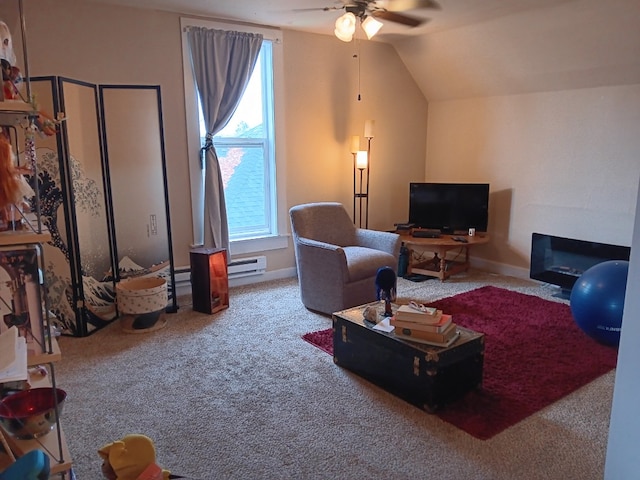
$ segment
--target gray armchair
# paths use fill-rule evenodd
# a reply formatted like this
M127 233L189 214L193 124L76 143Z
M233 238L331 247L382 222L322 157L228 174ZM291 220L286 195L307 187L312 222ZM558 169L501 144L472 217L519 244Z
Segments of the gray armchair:
M327 314L376 300L376 291L375 280L378 269L387 266L397 272L398 260L401 243L399 234L356 228L342 204L331 202L321 202L295 206L289 209L298 276L302 301L306 308Z

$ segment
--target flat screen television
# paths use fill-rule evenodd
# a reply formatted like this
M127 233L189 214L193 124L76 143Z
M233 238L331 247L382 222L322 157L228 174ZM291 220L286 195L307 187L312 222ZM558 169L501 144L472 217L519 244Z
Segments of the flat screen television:
M489 195L489 183L410 183L409 214L409 222L420 228L439 230L443 233L454 233L458 231L466 231L470 228L474 228L480 232L486 232L488 227Z

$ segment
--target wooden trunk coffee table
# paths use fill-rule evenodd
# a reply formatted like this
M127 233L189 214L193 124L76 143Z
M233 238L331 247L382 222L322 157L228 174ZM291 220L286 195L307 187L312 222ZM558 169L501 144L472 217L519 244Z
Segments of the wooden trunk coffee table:
M364 319L363 312L367 304L338 312L333 314L333 333L334 363L351 371L418 407L432 413L462 396L470 390L480 387L482 383L484 351L484 334L464 328L458 327L460 334L458 338L451 346L443 348L401 339L393 334L372 329L374 324ZM380 302L370 304L384 313L384 304Z
M418 274L435 277L443 281L452 275L468 270L470 265L469 254L471 247L488 243L490 237L486 234L477 234L473 236L463 235L442 235L437 238L426 238L414 237L408 233L400 235L402 241L409 250L409 262L407 270L407 275ZM433 252L433 257L426 260L416 260L416 257L426 251ZM460 251L459 257L447 258L447 254L456 250ZM455 237L465 238L466 243L455 241Z

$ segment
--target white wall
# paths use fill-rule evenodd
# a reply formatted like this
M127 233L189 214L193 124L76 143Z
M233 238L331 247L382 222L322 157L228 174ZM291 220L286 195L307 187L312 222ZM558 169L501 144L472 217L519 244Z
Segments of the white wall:
M638 405L640 401L640 384L638 380L638 365L640 365L640 350L637 345L640 334L640 299L637 294L640 290L640 193L638 196L629 272L626 294L616 376L613 399L605 471L605 478L609 480L628 479L637 478L640 471L640 459L637 448L640 443L640 415L638 415Z
M640 84L628 86L607 87L430 102L427 141L426 179L430 181L482 181L491 183L490 222L491 245L477 249L474 255L495 262L528 269L531 233L536 232L628 246L631 242L640 168L640 137L636 129L640 122Z

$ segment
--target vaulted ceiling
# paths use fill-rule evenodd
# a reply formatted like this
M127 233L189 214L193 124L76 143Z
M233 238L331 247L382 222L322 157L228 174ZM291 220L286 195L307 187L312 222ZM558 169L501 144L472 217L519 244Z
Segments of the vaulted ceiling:
M438 0L441 9L416 9L403 12L412 17L429 20L415 28L387 22L375 39L393 44L427 98L436 100L560 90L640 83L640 0ZM324 7L340 7L344 2L328 0L244 0L240 1L196 0L83 0L93 2L125 5L233 20L322 34L333 35L334 22L343 11L337 10L322 11Z

